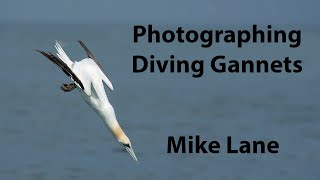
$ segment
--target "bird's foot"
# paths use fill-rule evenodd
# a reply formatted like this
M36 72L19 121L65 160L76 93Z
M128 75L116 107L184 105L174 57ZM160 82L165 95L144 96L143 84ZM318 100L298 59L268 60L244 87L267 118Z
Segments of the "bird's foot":
M69 92L76 88L76 87L75 83L67 84L63 83L60 88L62 90L65 92Z

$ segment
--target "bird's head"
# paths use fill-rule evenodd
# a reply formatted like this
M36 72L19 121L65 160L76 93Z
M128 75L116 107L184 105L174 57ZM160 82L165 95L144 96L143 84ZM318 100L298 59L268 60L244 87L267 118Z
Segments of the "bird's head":
M138 163L137 157L136 156L134 152L130 141L128 137L124 134L122 136L118 137L118 140L119 142L127 151L136 162Z

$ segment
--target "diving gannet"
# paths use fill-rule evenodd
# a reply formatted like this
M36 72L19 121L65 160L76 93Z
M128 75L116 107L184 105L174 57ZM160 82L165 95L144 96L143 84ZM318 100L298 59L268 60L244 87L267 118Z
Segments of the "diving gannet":
M129 139L124 132L117 121L116 116L114 110L112 106L108 100L104 87L103 82L107 85L110 90L113 91L113 87L111 83L103 71L101 66L93 55L90 51L84 44L82 41L78 41L82 47L86 52L88 58L83 59L80 61L71 61L58 42L56 41L55 47L58 52L56 56L49 52L39 51L41 50L36 50L55 64L62 69L65 74L69 76L73 83L69 84L62 83L61 88L64 92L69 92L76 88L78 89L81 95L86 102L101 118L117 140L128 152L135 161L138 162Z

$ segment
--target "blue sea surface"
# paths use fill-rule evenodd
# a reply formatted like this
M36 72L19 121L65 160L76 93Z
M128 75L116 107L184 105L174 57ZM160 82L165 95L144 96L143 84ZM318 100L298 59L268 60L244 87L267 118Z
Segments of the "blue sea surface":
M0 179L31 179L35 180L78 179L211 179L267 180L272 179L303 179L314 180L319 179L320 125L319 117L320 67L319 51L320 33L319 28L302 29L302 45L298 48L289 48L289 44L245 44L243 48L238 48L234 45L221 43L215 44L210 48L201 48L199 43L192 44L166 43L133 43L133 25L100 25L34 24L26 25L2 24L0 30L0 82L1 86L0 97ZM114 108L119 122L130 139L140 163L136 164L122 148L104 125L102 121L83 100L77 90L67 93L60 91L60 84L71 82L57 67L32 49L55 52L54 41L58 40L71 59L78 60L85 57L85 53L77 43L78 39L84 41L100 62L114 87L114 92L105 89L109 99ZM212 72L210 62L215 55L225 55L226 59L281 60L288 56L293 60L302 60L303 71L299 73L249 73L237 74ZM148 72L132 73L132 56L137 55L151 56L163 60L173 54L178 59L194 60L201 59L205 61L204 75L200 78L193 78L191 73L152 73ZM221 152L217 154L167 154L167 136L200 135L203 140L221 142ZM232 136L235 147L242 140L262 140L266 142L274 140L279 143L279 154L226 154L226 140L227 136ZM225 29L221 26L186 26L197 29ZM166 26L158 28L175 28Z

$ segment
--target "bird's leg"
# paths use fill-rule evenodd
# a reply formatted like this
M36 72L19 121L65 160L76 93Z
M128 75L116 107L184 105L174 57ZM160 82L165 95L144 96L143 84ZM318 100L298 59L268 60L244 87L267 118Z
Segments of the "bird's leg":
M75 83L67 84L63 83L60 88L62 90L65 92L69 92L76 88L76 87Z

